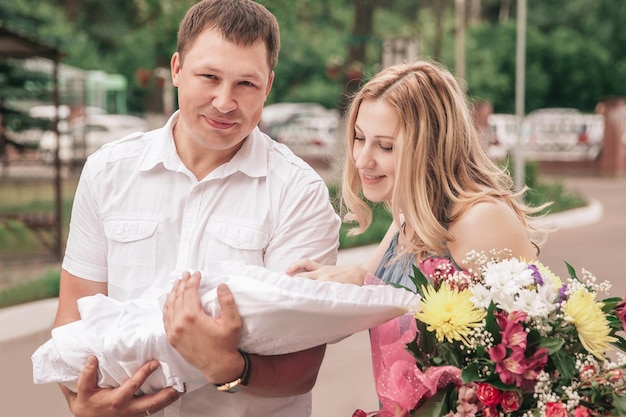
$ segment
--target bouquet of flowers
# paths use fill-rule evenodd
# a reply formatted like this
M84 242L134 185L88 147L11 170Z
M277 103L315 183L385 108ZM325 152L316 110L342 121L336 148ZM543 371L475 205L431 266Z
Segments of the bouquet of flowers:
M377 415L381 417L400 415L462 417L518 416L523 417L582 417L626 414L626 341L619 333L623 331L626 319L625 302L620 298L597 299L599 293L609 293L609 282L598 282L592 274L583 269L580 279L572 266L566 263L570 276L565 282L538 261L526 262L513 258L508 251L493 251L487 254L471 252L464 261L465 270L459 270L447 259L428 259L414 270L413 280L421 297L421 308L412 315L388 322L371 330L373 366L381 408ZM611 355L607 355L611 346L618 348ZM367 415L360 409L354 415Z

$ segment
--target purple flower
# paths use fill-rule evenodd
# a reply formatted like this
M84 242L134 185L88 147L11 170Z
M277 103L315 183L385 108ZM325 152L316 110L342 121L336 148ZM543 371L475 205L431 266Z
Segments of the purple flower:
M530 264L528 268L532 270L532 276L537 284L543 286L544 284L544 282L539 270L536 265L532 264Z
M559 299L559 303L562 301L567 299L568 284L563 284L559 290L558 291Z

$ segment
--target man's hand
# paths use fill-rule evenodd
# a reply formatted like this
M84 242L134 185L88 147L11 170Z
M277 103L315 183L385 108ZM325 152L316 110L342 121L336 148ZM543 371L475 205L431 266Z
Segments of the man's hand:
M77 393L73 392L63 385L60 386L65 396L71 411L76 417L124 417L139 416L144 417L163 409L174 402L183 394L170 387L153 394L136 397L135 394L151 373L155 371L160 364L156 361L151 361L145 364L125 382L117 388L111 389L105 389L97 387L98 371L97 357L90 356L82 370L77 383Z
M221 311L219 317L212 317L205 313L202 307L199 293L200 273L196 272L192 275L186 272L181 279L176 282L165 303L163 313L164 326L169 342L183 358L200 370L209 382L218 384L232 381L239 377L244 366L243 357L237 352L242 330L242 322L232 293L225 284L220 284L217 289L218 299Z

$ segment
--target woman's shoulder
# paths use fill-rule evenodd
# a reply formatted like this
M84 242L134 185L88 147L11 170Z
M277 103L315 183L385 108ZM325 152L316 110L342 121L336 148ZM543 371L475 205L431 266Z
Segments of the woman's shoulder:
M487 198L458 209L458 215L449 226L450 233L454 236L454 240L447 245L454 258L458 260L459 256L463 257L471 250L488 252L493 249L510 249L515 256L531 257L536 253L531 241L528 228L524 219L509 205L504 201L493 198Z
M453 224L461 224L475 227L478 224L486 222L490 224L503 221L505 222L510 221L522 223L520 218L510 205L499 199L492 197L486 197L478 201L469 203L460 203L454 208L455 218Z

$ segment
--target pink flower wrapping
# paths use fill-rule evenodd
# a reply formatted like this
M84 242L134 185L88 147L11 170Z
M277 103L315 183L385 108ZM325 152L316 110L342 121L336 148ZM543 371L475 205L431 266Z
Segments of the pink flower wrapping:
M370 332L373 371L377 391L382 407L378 415L380 417L394 417L395 404L399 405L404 410L411 410L432 396L441 388L451 383L461 385L461 370L452 366L431 367L425 372L421 372L416 365L415 359L406 349L406 345L415 339L417 333L417 329L414 316L409 313L375 327Z

